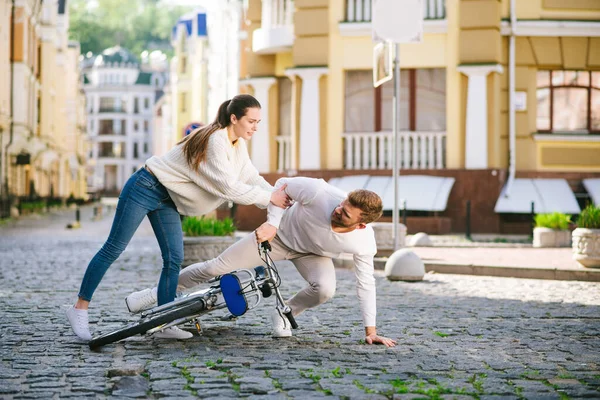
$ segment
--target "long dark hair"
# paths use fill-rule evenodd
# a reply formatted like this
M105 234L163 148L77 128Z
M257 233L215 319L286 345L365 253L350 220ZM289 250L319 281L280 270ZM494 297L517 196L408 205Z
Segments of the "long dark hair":
M220 106L215 120L211 123L195 130L181 140L178 144L183 143L183 151L190 168L197 168L201 162L206 159L208 143L210 136L218 130L228 127L231 123L231 114L235 115L238 120L245 116L248 108L261 108L260 103L252 96L248 94L235 95L231 100L224 101Z

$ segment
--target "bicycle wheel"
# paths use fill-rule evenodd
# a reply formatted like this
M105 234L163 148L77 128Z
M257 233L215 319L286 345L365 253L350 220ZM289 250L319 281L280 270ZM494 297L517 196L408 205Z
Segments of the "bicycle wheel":
M94 349L138 334L142 334L153 328L184 317L193 316L202 312L205 308L204 302L199 301L169 310L169 309L159 314L150 316L125 327L93 338L89 343L90 349Z

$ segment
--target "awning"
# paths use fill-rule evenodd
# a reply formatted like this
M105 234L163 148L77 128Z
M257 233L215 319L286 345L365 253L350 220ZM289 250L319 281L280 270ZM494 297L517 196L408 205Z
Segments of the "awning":
M398 178L399 209L403 209L403 202L406 201L406 209L417 211L445 211L449 195L455 179L450 177L442 177L419 175L405 175ZM347 176L339 178L333 178L329 183L345 191L349 191L362 188L375 192L382 198L384 210L393 210L394 206L394 192L393 177L383 176L379 176L357 175L358 176Z
M582 181L584 187L590 196L593 202L596 206L600 206L600 178L591 178L589 179L585 179Z
M514 179L510 192L510 196L505 197L506 185L503 188L495 206L495 213L530 213L532 201L534 204L534 213L547 213L558 212L572 214L579 214L581 210L573 193L570 187L565 179L521 179Z
M23 152L27 153L28 151L29 143L27 138L19 134L16 134L13 138L12 142L8 148L8 153L12 155L17 155Z
M55 161L59 159L59 156L55 151L51 150L47 150L41 154L41 168L44 170L48 170L51 168L51 164Z

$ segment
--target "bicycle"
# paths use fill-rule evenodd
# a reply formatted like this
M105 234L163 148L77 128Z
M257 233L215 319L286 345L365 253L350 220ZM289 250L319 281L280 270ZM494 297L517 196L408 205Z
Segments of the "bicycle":
M277 269L269 254L271 247L268 241L259 244L258 249L260 256L266 267L258 266L251 270L241 269L211 279L208 283L212 284L209 288L197 291L166 304L142 311L140 315L140 320L124 327L92 338L89 344L91 350L139 334L151 334L163 329L193 321L198 333L201 333L200 317L213 311L227 307L229 313L220 319L227 320L234 319L257 307L263 298L269 298L274 292L276 300L276 306L288 319L293 330L298 327L289 307L285 303L279 289L281 282Z

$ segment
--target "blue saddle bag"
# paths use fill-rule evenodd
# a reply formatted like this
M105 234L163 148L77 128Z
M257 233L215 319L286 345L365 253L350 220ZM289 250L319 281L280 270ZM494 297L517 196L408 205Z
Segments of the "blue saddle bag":
M243 315L248 309L248 303L242 291L241 284L238 276L231 274L226 274L221 277L220 282L221 290L225 300L228 309L231 314L237 317Z

